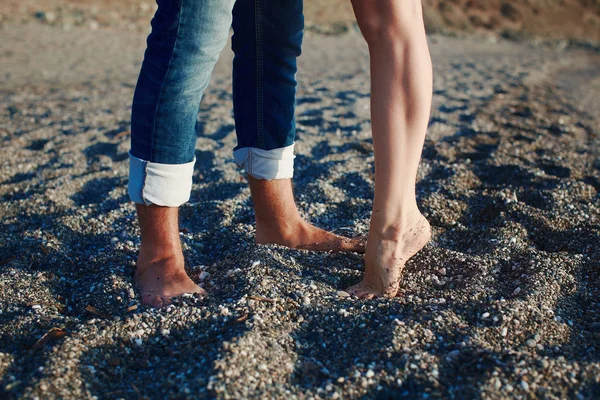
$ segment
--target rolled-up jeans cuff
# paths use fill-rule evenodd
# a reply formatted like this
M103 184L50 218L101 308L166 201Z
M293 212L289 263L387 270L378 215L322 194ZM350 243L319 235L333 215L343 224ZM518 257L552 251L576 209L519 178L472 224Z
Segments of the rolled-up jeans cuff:
M278 179L288 179L293 177L294 165L294 148L295 144L280 148L269 150L264 150L252 147L246 147L238 149L234 151L234 157L237 165L244 168L249 175L257 179L271 180Z
M129 195L132 201L139 204L164 206L171 207L177 207L187 202L190 197L192 185L192 177L195 163L195 159L191 162L183 164L164 164L152 162L140 159L129 153L130 164L128 189Z

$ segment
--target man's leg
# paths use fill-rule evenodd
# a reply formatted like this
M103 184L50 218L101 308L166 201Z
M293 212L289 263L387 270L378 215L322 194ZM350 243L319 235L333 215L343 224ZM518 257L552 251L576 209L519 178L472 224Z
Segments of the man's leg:
M231 19L233 0L158 0L158 9L152 21L152 32L148 37L145 55L135 92L132 108L132 114L129 193L137 208L142 240L135 276L136 284L142 296L143 303L158 307L168 303L170 298L186 293L206 294L186 275L178 228L178 207L190 199L196 137L195 128L201 97L209 82L212 70L227 40Z
M233 13L234 34L231 47L235 53L233 73L233 97L238 144L234 152L237 164L246 168L255 209L256 225L256 242L264 244L273 243L301 249L324 251L364 251L364 240L344 238L313 226L302 219L295 205L291 182L293 171L295 128L296 61L301 51L303 27L302 0L237 0Z

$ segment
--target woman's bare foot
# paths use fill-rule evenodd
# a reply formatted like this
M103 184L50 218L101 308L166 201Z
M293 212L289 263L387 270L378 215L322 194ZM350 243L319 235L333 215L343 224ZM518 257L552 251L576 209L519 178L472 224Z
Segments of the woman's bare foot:
M426 245L431 236L431 230L428 221L417 211L407 218L407 222L396 229L393 235L387 235L376 232L370 232L365 257L365 276L361 282L347 289L347 293L362 299L371 299L377 297L393 297L397 295L405 263Z
M365 253L366 238L364 236L352 238L343 237L316 227L299 218L295 222L287 221L284 227L282 224L274 225L272 221L266 222L256 221L256 243L261 244L277 244L292 248L306 250L332 252L350 252Z
M184 261L181 250L172 252L168 251L147 250L142 248L139 255L134 278L135 283L140 293L143 304L158 308L170 304L172 297L177 297L187 293L202 296L207 296L206 292L192 281L184 270Z

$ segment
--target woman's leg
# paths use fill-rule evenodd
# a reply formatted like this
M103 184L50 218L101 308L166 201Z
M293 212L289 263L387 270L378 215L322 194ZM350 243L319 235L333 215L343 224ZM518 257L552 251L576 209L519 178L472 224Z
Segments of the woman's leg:
M233 98L238 144L234 151L237 163L246 169L253 199L256 219L256 241L263 244L274 243L296 248L321 251L364 251L364 240L344 238L311 225L302 219L295 205L291 181L293 173L295 130L295 104L297 59L301 52L303 29L302 0L237 0L234 8L232 48L235 53L233 65Z
M196 137L195 128L201 97L209 82L212 70L228 38L233 0L158 0L158 9L152 21L152 31L148 38L145 55L135 92L132 110L129 193L137 208L142 240L135 276L136 285L140 291L143 303L159 307L169 302L169 298L186 293L206 293L186 275L178 228L178 207L189 199L191 189Z
M362 298L381 296L393 297L397 294L404 264L427 243L431 235L429 225L417 207L415 187L417 171L428 123L432 94L432 69L422 16L421 0L351 0L360 29L368 44L370 57L371 79L371 109L372 129L375 159L375 193L365 260L365 276L361 283L350 288L349 293Z

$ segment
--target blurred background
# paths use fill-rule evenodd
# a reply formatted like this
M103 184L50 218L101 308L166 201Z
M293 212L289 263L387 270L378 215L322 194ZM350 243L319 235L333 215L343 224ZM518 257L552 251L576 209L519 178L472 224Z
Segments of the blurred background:
M600 0L423 0L426 24L429 33L463 34L470 33L489 35L499 35L512 39L538 37L552 39L571 39L576 41L593 42L600 42ZM155 10L155 2L147 0L3 0L0 9L0 22L36 20L43 23L53 25L61 25L67 28L74 26L88 26L93 29L105 26L119 26L131 29L147 29L148 17ZM349 0L307 0L305 4L306 25L308 30L334 34L346 31L354 22L354 17Z

